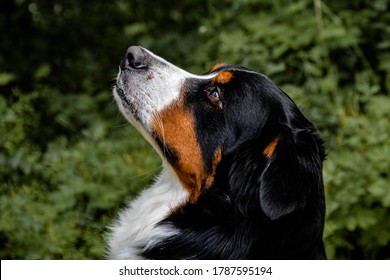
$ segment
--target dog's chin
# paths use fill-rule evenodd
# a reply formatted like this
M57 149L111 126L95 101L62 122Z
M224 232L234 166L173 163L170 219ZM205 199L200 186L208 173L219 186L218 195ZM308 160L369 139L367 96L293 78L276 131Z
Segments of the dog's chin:
M140 134L144 137L144 139L148 141L156 152L157 152L160 156L164 163L166 159L163 153L153 137L152 138L153 133L148 127L148 125L143 123L138 115L135 115L136 111L131 109L133 105L129 102L124 90L117 86L114 86L113 92L114 98L116 102L121 113L132 126L137 129Z
M114 98L117 104L120 111L127 120L134 126L138 126L142 123L140 118L140 114L139 105L135 104L134 100L132 100L131 96L126 90L121 87L117 85L117 86L114 87L113 92Z

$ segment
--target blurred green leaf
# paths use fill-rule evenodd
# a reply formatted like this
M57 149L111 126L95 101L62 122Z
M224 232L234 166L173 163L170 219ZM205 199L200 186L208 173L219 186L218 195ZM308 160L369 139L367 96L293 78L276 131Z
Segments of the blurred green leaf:
M0 71L0 87L3 86L9 85L8 84L16 79L16 75L12 73L3 73L5 72L1 73Z
M121 116L113 100L111 91L120 61L129 45L143 45L159 55L191 72L203 73L216 63L234 63L266 74L292 97L325 138L328 156L324 164L324 179L327 203L327 213L324 237L328 257L336 259L390 259L390 63L389 51L390 43L390 7L388 1L321 1L321 6L315 10L314 1L233 0L219 1L192 0L174 1L152 1L137 0L99 1L81 1L5 0L0 9L0 254L1 259L104 259L104 235L119 209L149 183L159 169L160 161L151 147Z

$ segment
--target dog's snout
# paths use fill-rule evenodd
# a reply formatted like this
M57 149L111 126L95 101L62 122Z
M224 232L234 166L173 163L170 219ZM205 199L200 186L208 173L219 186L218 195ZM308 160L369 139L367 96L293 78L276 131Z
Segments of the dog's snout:
M124 60L122 61L121 68L123 69L128 68L139 69L143 69L147 67L147 57L144 51L140 47L136 46L132 46L127 49L127 51Z

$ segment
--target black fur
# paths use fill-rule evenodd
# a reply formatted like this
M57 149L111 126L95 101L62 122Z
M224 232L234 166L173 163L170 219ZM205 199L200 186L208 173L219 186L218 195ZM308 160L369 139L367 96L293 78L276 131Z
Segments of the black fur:
M291 99L271 81L264 76L239 67L229 65L222 68L232 73L233 77L228 83L215 84L210 81L188 80L186 87L186 104L195 116L197 134L207 168L211 168L214 155L219 148L223 150L222 159L217 168L213 185L203 191L195 203L185 205L177 209L161 223L170 224L179 229L179 233L157 244L143 253L146 258L157 259L326 259L322 238L324 224L325 206L322 176L322 163L324 156L323 141L312 123L306 119ZM211 102L207 95L213 90L219 90L222 109ZM274 152L269 159L262 153L275 137L279 139Z

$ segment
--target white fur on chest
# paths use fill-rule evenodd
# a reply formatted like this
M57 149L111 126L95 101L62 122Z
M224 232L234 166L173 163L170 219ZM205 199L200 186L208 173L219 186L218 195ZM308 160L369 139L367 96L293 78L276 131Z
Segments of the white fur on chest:
M109 259L138 259L142 258L141 253L143 250L157 243L163 239L177 233L177 229L167 226L157 225L157 223L167 217L172 210L186 202L188 197L188 192L185 191L171 168L165 165L159 178L152 186L145 190L120 214L119 219L115 222L111 228L112 231L108 239L109 255Z

